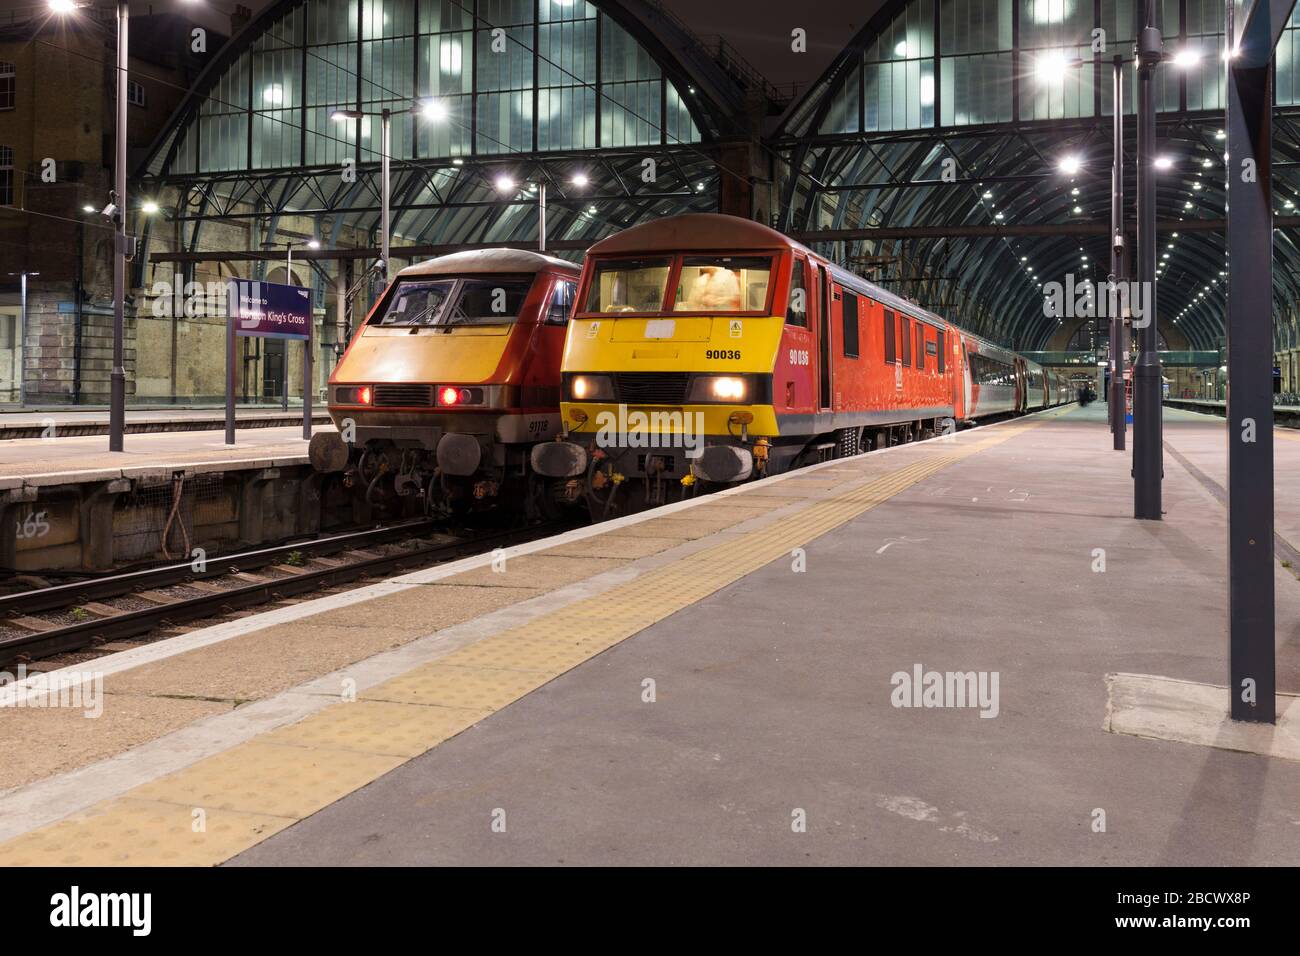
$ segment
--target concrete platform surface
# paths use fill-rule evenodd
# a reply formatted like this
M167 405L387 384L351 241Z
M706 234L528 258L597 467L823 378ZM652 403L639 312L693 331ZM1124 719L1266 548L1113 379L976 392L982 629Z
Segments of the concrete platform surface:
M1174 700L1212 726L1215 685L1226 682L1223 509L1199 479L1167 459L1164 522L1134 522L1128 456L1111 451L1100 404L829 464L739 490L203 630L101 660L105 715L129 698L116 723L23 716L26 782L0 795L0 863L347 864L615 863L1300 864L1300 761L1243 751L1239 741L1191 743L1138 732L1150 694L1125 696L1130 723L1114 727L1115 674L1198 688ZM1300 691L1300 583L1278 564L1279 689ZM1188 440L1210 442L1223 423L1188 415ZM152 736L130 721L134 713L158 723ZM148 703L187 701L189 713Z
M308 442L303 440L300 424L293 427L273 427L239 430L234 447L224 444L224 429L125 435L123 452L109 452L106 436L82 436L14 439L0 442L0 487L24 480L56 477L59 482L75 482L81 474L88 480L103 480L104 475L120 471L128 476L136 472L173 469L186 465L243 462L245 467L306 464ZM333 424L315 425L314 431L333 430Z
M803 575L781 559L657 624L367 787L235 858L237 864L873 863L878 864L1300 864L1300 762L1104 732L1108 672L1132 671L1219 684L1226 682L1223 510L1175 462L1166 463L1166 520L1159 524L1132 521L1128 456L1110 451L1101 406L1093 405L962 460L809 544ZM998 715L984 720L977 708L896 708L892 676L926 670L1000 674ZM1300 690L1300 585L1278 568L1279 687ZM1222 423L1188 421L1169 431L1209 443ZM658 699L644 703L641 687L653 678ZM491 827L497 809L505 813L506 832ZM799 811L806 814L807 832L790 828Z

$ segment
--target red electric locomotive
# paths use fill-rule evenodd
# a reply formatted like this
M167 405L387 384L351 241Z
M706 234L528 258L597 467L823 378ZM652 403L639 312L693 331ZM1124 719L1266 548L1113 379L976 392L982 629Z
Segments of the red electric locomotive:
M803 464L924 437L991 415L1012 414L1054 402L1040 380L1040 368L853 274L763 224L722 215L689 214L635 226L590 247L564 349L563 440L536 445L532 458L537 472L566 482L571 494L584 494L594 514L604 516L693 494L700 486L724 486Z

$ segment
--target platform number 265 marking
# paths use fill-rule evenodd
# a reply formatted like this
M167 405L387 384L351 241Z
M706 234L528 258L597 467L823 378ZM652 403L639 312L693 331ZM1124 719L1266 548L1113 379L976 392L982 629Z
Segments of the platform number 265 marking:
M810 363L810 354L808 350L794 349L789 349L789 363L793 366L808 366Z
M16 538L21 539L39 538L49 534L51 527L47 517L47 511L29 513L25 520L15 522L16 528Z

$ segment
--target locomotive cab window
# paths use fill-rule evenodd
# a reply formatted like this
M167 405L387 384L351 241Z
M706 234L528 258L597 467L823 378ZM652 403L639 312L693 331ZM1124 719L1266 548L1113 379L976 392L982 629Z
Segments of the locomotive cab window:
M597 261L593 267L585 310L589 313L658 313L664 310L671 258L658 258Z
M371 325L386 326L434 326L456 286L456 281L452 279L428 281L401 281L393 292L384 312L371 321Z
M855 358L859 357L859 301L858 296L846 290L843 294L842 307L843 351L844 357Z
M475 278L462 281L461 288L453 306L449 309L442 324L449 325L483 325L508 324L517 318L527 294L533 283L534 279Z
M393 292L383 314L372 320L372 325L391 327L431 327L499 325L512 323L517 317L533 281L532 277L485 277L469 279L452 279L403 281Z
M683 256L675 298L674 311L704 312L752 312L765 311L767 306L771 263L771 257L735 256Z
M806 276L805 261L801 258L795 258L792 270L790 286L790 295L786 319L787 325L808 328L808 288Z
M563 280L557 282L554 288L545 321L549 324L555 324L562 325L567 323L572 310L573 303L576 297L576 282Z

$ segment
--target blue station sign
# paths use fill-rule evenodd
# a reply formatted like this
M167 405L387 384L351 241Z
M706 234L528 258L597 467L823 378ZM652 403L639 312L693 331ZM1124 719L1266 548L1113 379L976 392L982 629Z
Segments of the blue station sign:
M297 286L243 279L231 279L228 288L228 308L236 335L298 340L308 340L312 320L310 289Z

